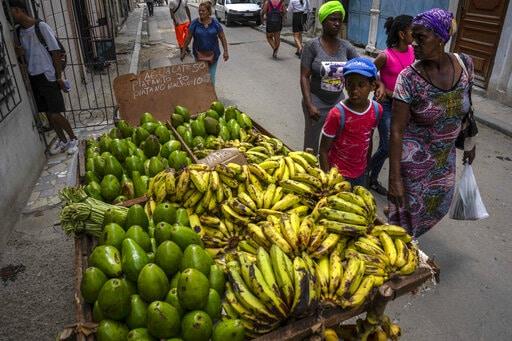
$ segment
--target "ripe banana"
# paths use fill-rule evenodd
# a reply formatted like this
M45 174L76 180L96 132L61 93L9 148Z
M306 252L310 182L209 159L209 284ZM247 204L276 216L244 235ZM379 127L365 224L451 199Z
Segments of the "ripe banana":
M299 317L303 315L309 307L310 297L310 282L309 277L310 275L306 264L303 259L299 257L295 257L293 261L294 290L294 296L293 303L291 308L292 314Z
M351 212L360 215L366 218L368 214L366 210L364 205L362 206L353 203L334 195L327 198L327 202L330 207L340 211Z
M280 186L287 192L296 193L294 194L303 195L313 195L315 192L313 188L311 186L304 183L289 179L279 182Z
M337 247L334 252L333 251L329 257L329 285L327 295L329 297L333 297L338 289L340 285L343 275L343 269L341 255Z
M389 260L390 265L393 266L395 263L397 259L397 251L394 243L390 236L385 232L381 232L379 235L379 238L384 249L384 251Z
M294 194L290 193L285 195L282 199L274 203L274 204L271 208L272 210L281 211L285 211L290 208L295 206L296 205L300 202L301 198ZM278 187L281 188L283 187Z
M259 269L260 269L267 284L277 296L281 297L281 291L279 288L274 272L272 265L272 261L268 252L264 248L260 247L257 252L257 265Z
M327 238L325 238L319 246L311 255L311 257L316 258L320 257L325 254L329 254L336 246L340 238L340 235L336 234L328 234Z
M407 230L404 228L400 226L394 225L390 225L384 224L386 225L378 225L374 226L371 232L372 235L377 236L382 232L386 232L389 236L402 236L407 235Z
M329 256L325 255L324 255L317 261L316 268L316 273L320 287L321 287L321 292L323 297L328 297L329 291L330 279Z

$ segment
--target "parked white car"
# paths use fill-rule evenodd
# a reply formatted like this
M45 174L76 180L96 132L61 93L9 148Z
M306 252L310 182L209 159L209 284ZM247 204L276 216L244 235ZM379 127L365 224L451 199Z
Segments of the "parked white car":
M219 21L223 22L228 26L235 22L248 22L252 21L259 25L261 24L261 0L217 0L215 7L215 16Z

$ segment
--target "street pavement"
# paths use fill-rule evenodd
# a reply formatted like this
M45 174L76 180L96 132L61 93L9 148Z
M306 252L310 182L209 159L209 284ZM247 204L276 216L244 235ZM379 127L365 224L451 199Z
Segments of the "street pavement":
M473 340L511 340L510 316L512 316L512 276L510 263L512 259L512 239L510 216L512 209L512 139L481 124L474 169L481 193L490 215L488 219L476 222L456 221L446 218L427 234L420 238L420 247L440 265L442 278L438 285L431 284L414 295L408 295L389 303L387 312L403 327L403 340L434 340L438 341ZM294 55L295 49L287 44L281 44L278 61L271 58L272 51L265 38L264 34L245 25L237 25L233 27L224 27L228 41L230 58L227 62L220 61L217 73L216 92L221 100L237 105L292 148L301 149L304 123L300 102L299 76L300 60ZM161 35L164 27L166 43L175 44L174 32L167 22L168 14L163 8L156 8L155 16ZM387 183L387 163L381 174L381 182ZM377 195L379 207L383 208L386 204L384 198ZM462 169L459 155L459 174ZM178 62L173 58L169 58L169 62Z

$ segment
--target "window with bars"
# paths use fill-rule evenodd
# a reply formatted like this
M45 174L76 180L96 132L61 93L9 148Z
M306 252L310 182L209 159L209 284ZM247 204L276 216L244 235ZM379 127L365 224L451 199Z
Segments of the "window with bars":
M17 79L15 79L11 61L7 48L2 24L0 22L0 122L7 118L21 102Z

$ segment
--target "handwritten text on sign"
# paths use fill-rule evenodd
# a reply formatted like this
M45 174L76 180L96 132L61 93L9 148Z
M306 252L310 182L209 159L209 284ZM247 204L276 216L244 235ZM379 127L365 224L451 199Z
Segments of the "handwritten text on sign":
M146 71L142 76L131 82L133 98L150 95L180 87L196 86L205 83L210 82L210 73L202 71L207 68L207 63L195 63L193 64L187 64L173 65L169 67Z

